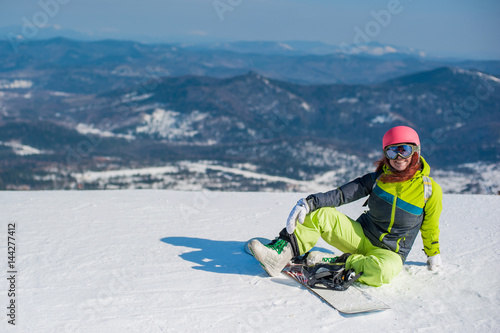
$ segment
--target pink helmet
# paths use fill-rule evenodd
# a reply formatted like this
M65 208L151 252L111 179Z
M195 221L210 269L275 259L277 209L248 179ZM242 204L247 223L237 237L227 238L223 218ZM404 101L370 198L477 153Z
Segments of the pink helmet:
M402 143L412 143L420 147L420 142L419 137L416 131L410 127L404 126L397 126L392 128L386 132L383 138L383 148L388 147L386 146Z

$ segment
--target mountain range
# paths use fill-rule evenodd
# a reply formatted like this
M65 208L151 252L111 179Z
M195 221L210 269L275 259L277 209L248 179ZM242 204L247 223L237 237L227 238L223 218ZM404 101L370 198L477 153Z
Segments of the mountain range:
M27 75L36 81L37 87L69 92L89 92L96 93L115 87L129 87L132 82L139 82L149 75L166 76L176 76L191 75L227 78L253 71L265 77L301 84L357 84L380 83L393 78L447 66L470 70L476 70L494 75L500 75L500 60L485 61L446 59L440 59L421 56L421 52L405 48L374 43L355 45L344 50L321 43L299 42L280 43L276 42L244 42L204 44L146 44L128 41L108 40L84 42L60 38L45 40L37 40L18 42L0 41L0 73L9 77ZM37 72L44 75L39 76L33 75Z
M438 170L479 175L484 168L498 170L499 140L500 80L495 74L500 73L498 61L437 62L418 55L389 55L301 54L287 55L259 50L270 50L269 43L256 43L254 51L249 45L151 45L119 41L83 42L58 38L44 41L30 41L15 54L8 42L0 42L0 54L3 60L0 66L0 188L102 188L109 185L93 178L92 183L84 180L86 173L171 165L173 171L156 176L139 177L142 185L169 188L194 185L184 180L199 177L205 179L204 187L216 189L274 190L279 189L305 190L300 186L291 186L293 180L310 181L332 186L373 168L372 162L380 157L380 139L385 131L392 126L403 124L414 127L421 135L423 156ZM477 179L453 192L496 193L497 184L481 189ZM235 169L286 179L250 180ZM130 181L116 178L114 185L118 188L130 186ZM191 165L201 161L210 168Z

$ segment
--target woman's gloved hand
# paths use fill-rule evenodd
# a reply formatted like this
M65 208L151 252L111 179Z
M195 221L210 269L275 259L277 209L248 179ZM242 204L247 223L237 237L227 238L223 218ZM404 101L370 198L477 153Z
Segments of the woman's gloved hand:
M289 234L292 234L294 231L298 222L302 224L304 221L306 216L310 211L311 210L307 201L305 198L301 198L303 199L300 199L292 210L287 220L286 227L286 229Z
M427 266L429 270L434 271L439 270L442 265L442 260L440 254L436 254L436 255L427 258Z

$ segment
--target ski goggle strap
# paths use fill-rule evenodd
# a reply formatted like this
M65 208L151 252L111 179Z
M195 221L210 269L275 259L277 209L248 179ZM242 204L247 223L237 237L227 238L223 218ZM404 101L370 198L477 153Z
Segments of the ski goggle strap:
M414 152L419 152L419 146L417 146L410 144L399 144L395 145L387 146L384 150L384 154L388 159L393 160L397 159L398 155L405 159L410 157L412 156Z

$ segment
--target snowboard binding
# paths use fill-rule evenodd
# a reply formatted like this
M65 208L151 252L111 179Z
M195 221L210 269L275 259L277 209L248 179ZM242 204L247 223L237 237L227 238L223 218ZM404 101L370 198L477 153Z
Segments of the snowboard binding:
M334 262L332 263L322 263L311 266L303 266L303 272L307 279L307 285L312 288L325 288L338 291L346 291L364 272L357 273L353 269L345 270L345 262Z
M344 264L318 264L314 266L304 267L304 273L307 278L307 284L312 288L325 288L338 291L346 291L362 274L362 272L357 275L353 269L346 270Z
M345 263L347 259L351 254L349 253L345 253L328 263L316 263L315 265L307 266L307 259L309 252L305 253L307 254L292 259L292 264L301 265L301 270L306 280L307 285L312 288L331 289L329 290L343 291L347 290L364 272L357 273L353 269L345 270Z

